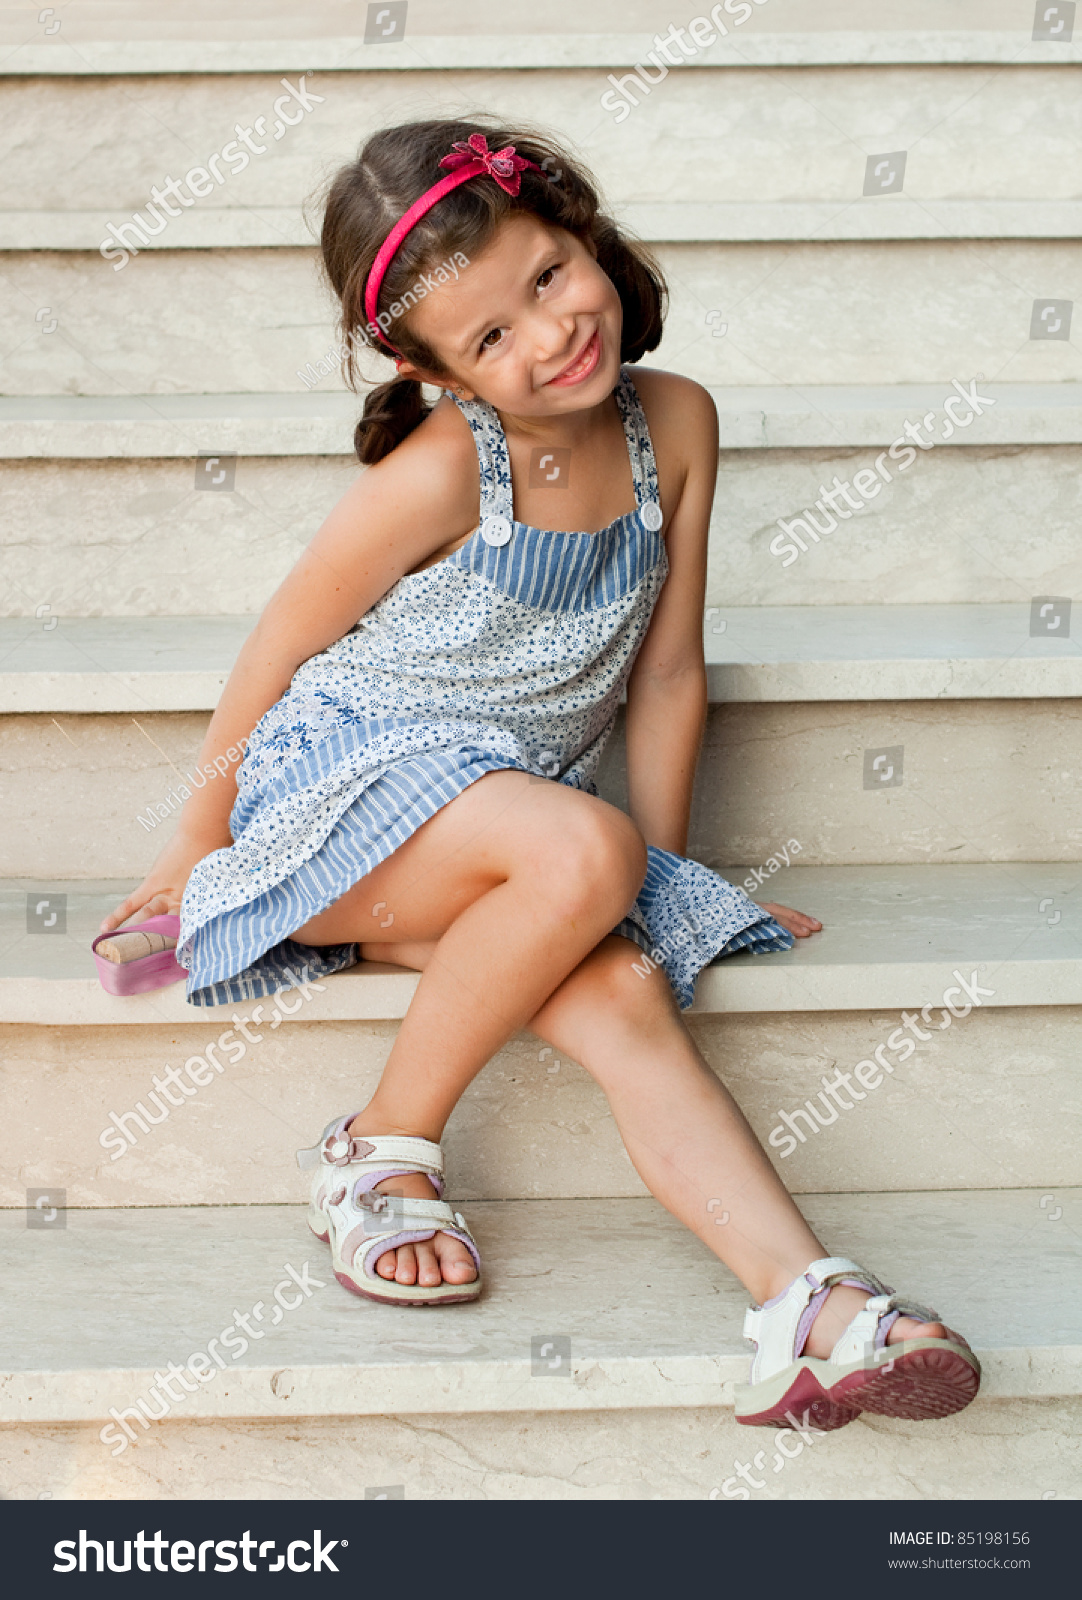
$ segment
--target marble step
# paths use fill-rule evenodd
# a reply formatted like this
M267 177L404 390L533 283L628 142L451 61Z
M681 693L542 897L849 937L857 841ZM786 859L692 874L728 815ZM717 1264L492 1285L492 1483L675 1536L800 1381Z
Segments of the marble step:
M761 864L795 836L809 865L1048 861L1082 860L1080 704L1077 698L944 698L919 700L786 700L715 703L709 707L692 812L690 852L713 867L735 860ZM209 717L208 712L26 713L0 716L0 766L6 827L0 831L0 878L129 878L138 883L172 833L186 785L190 790ZM626 761L621 716L597 777L604 797L626 807ZM989 663L990 688L1003 668Z
M881 957L888 949L885 910L828 890L819 874L771 878L770 893L822 916L836 969L848 954L848 988L837 971L782 994L783 971L765 972L785 1010L774 1010L756 971L723 965L709 971L687 1024L705 1058L733 1093L792 1192L1016 1187L1082 1185L1082 1111L1076 1042L1082 1009L1066 962L996 965L955 960L975 944L971 927L964 937L926 922L924 944L913 937L914 908L893 900L902 943L918 956L889 986ZM137 1001L108 998L87 977L85 950L94 928L82 885L68 887L69 967L82 981L27 976L57 970L57 956L15 949L0 976L2 1013L39 1019L0 1025L7 1109L0 1130L0 1206L22 1206L27 1185L62 1187L69 1205L83 1207L295 1203L306 1193L293 1152L312 1143L329 1119L365 1104L374 1092L415 979L372 966L297 995L220 1009L185 1007L182 986ZM524 1030L496 1052L464 1094L443 1139L456 1196L468 1200L632 1197L646 1192L624 1149L606 1099L583 1068ZM1076 896L1040 896L1037 919L1011 904L1007 917L1023 936L1035 920L1065 934L1060 949L1077 954L1078 938L1062 927ZM955 1018L968 1002L956 992L955 972L979 987L979 1007ZM29 899L41 922L59 908L55 892ZM971 921L974 896L955 867L960 912ZM1025 995L1029 1004L998 1004Z
M1070 636L1071 616L1050 602L1052 608L1043 622L1031 605L714 607L704 623L709 695L712 703L1082 697L1082 642ZM58 712L77 713L213 710L253 617L54 618L47 613L40 618L0 618L0 714ZM1055 622L1055 632L1034 637L1030 629Z
M5 1497L106 1498L219 1495L274 1496L302 1476L307 1494L337 1498L389 1492L403 1498L736 1498L750 1470L751 1498L1076 1497L1082 1487L1069 1441L1080 1412L1078 1190L1048 1199L1028 1191L808 1197L806 1211L830 1249L851 1255L938 1309L968 1336L983 1365L983 1390L965 1414L935 1426L860 1420L838 1434L777 1448L771 1432L739 1428L731 1412L733 1385L746 1377L747 1347L740 1337L745 1291L702 1245L649 1199L475 1204L469 1215L485 1256L486 1290L480 1302L443 1311L380 1306L352 1297L335 1282L298 1206L89 1212L35 1207L33 1230L20 1210L2 1218L8 1324L0 1385ZM199 1356L200 1386L155 1375ZM142 1428L137 1401L164 1419Z
M938 239L1075 239L1082 230L1082 202L1069 199L919 199L902 194L889 201L854 204L850 199L755 201L616 203L614 208L622 225L638 238L653 243L750 243L779 240L795 242ZM293 208L216 206L182 213L165 232L147 242L147 250L304 247L313 244L313 233L299 205ZM97 251L100 241L109 239L108 224L126 220L115 211L10 209L0 212L0 251Z
M1073 306L1082 300L1082 242L1077 238L983 240L978 250L966 239L661 243L655 249L672 291L663 340L649 364L673 368L722 393L723 409L749 412L728 445L767 444L776 388L793 391L787 409L813 413L818 427L774 438L780 444L856 443L830 413L864 404L840 399L851 390L886 404L933 390L913 423L955 396L954 384L984 383L1004 402L1003 389L1075 388L1082 376L1078 345L1069 338ZM59 422L102 417L147 425L120 453L179 454L226 447L225 438L185 442L183 423L232 415L262 416L264 407L307 405L282 417L333 416L336 402L352 415L356 403L341 390L335 308L321 283L314 249L145 250L118 275L93 251L8 251L0 259L10 290L1 313L5 436L18 421ZM999 403L967 425L968 412L955 401L958 417L946 437L956 443L1014 442ZM89 453L65 437L31 430L0 442L4 455ZM390 369L382 356L361 352L364 382L385 381ZM301 443L308 452L348 449L352 427L331 443ZM237 448L247 453L275 453L249 433ZM159 437L169 421L177 442ZM92 399L101 411L76 409Z
M97 248L151 199L151 187L195 171L193 151L221 152L247 124L251 145L222 159L222 182L198 178L149 247L310 244L301 214L329 171L349 159L366 134L432 102L434 68L443 105L483 106L506 121L557 128L595 172L607 200L630 227L653 239L859 238L1049 236L1069 230L1079 202L1072 177L1080 122L1072 62L1081 59L1077 44L1015 46L1007 72L976 65L818 64L814 50L791 71L717 73L700 55L645 95L632 78L586 62L544 72L534 60L502 64L461 60L461 48L382 47L356 50L340 69L308 59L283 69L308 106L287 129L271 107L283 96L280 76L259 62L259 40L240 47L240 77L169 70L168 76L126 76L122 95L110 75L0 76L0 103L9 108L0 148L10 167L0 239L5 248ZM902 187L865 195L868 157L907 152ZM80 138L79 190L64 182L67 134ZM167 45L170 60L182 61L184 42ZM689 159L671 162L672 142L677 140ZM612 77L630 87L626 96L613 91ZM534 38L526 50L546 52Z
M127 7L123 21L84 1L84 7L50 36L15 10L3 20L3 74L40 76L226 74L290 71L402 72L456 69L539 69L628 67L643 59L672 22L670 11L655 3L595 0L587 10L566 0L543 11L525 2L475 6L468 25L454 3L426 5L421 19L402 19L399 33L374 48L363 32L339 33L329 12L300 16L291 7L262 4L258 19L229 15L191 15L191 7L148 0ZM1078 38L1035 38L1033 13L1007 0L955 0L946 28L942 8L930 0L906 7L904 29L869 10L855 27L852 0L776 0L763 11L764 0L744 8L735 3L720 17L728 32L708 41L708 32L689 63L738 68L959 63L1010 66L1021 64L1060 65L1082 59Z
M0 396L0 459L48 459L185 458L194 465L198 456L353 456L352 431L362 407L357 395L329 388L302 392L142 395L23 394ZM886 448L899 438L901 456L906 422L921 428L923 416L934 416L922 438L945 431L944 403L958 398L949 379L942 383L816 384L729 386L707 383L718 410L722 450ZM966 426L937 441L943 448L1082 444L1082 382L987 382L968 378L962 387L994 402ZM790 509L793 516L815 500L806 498Z
M1032 444L928 450L837 530L795 557L780 527L811 508L820 527L827 522L814 507L824 487L876 469L877 445L722 450L712 524L707 603L711 607L877 607L887 598L898 607L1026 603L1037 595L1070 596L1082 592L1082 550L1076 533L1082 516L1082 449L1078 444ZM197 492L221 471L191 457L7 461L0 526L6 616L36 619L47 631L78 617L152 619L258 612L357 473L356 462L340 456L246 456L229 463L218 493ZM344 448L357 406L343 416L329 447ZM780 417L757 414L769 437ZM919 419L928 407L914 403L907 415ZM973 427L991 424L995 409ZM711 617L712 629L729 613Z
M823 1011L928 1005L952 982L955 966L977 974L995 993L980 1004L995 1007L1082 1005L1082 864L1059 862L843 867L784 866L780 851L761 878L742 866L726 869L733 883L750 882L757 898L767 900L784 885L787 901L811 911L826 924L822 933L768 957L741 953L705 970L699 981L694 1009L706 1013ZM149 995L117 999L99 987L88 947L102 917L125 892L125 883L8 880L0 896L0 1021L65 1026L176 1023L208 1017L207 1009L188 1005L182 984ZM363 963L325 980L325 990L308 997L302 1021L400 1019L417 984L417 975Z

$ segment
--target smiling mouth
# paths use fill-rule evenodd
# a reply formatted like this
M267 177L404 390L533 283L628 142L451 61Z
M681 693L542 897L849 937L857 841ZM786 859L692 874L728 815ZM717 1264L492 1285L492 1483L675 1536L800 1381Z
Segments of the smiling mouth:
M549 385L579 382L590 374L600 358L600 330L595 330L579 354L571 364L549 381Z

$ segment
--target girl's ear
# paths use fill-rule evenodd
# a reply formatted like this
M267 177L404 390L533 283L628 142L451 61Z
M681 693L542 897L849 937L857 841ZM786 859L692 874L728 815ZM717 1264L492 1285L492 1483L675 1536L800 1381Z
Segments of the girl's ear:
M397 365L396 377L413 380L443 389L454 394L460 399L471 400L475 397L473 392L447 378L429 373L403 358Z

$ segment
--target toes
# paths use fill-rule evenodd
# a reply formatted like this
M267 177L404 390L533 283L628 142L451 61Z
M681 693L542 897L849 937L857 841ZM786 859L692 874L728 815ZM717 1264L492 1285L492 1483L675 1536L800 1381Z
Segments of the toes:
M387 1280L395 1279L397 1253L394 1249L385 1252L378 1258L375 1269L378 1275Z
M415 1247L411 1243L399 1246L395 1253L397 1259L394 1277L396 1282L403 1285L413 1285L417 1280L417 1264Z
M423 1286L437 1286L442 1280L441 1268L435 1251L431 1242L420 1242L412 1248L416 1251L417 1267L416 1282Z
M896 1320L889 1332L887 1338L887 1345L915 1339L941 1339L964 1343L960 1338L944 1325L938 1322L923 1323L909 1317L901 1317Z
M456 1284L464 1284L475 1280L477 1273L472 1257L463 1243L441 1232L436 1241L436 1250L444 1282Z

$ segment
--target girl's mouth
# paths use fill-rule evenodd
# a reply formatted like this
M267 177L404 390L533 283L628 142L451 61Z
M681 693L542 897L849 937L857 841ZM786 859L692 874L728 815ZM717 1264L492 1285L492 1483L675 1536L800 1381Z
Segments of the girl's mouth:
M591 375L600 361L601 349L600 329L597 329L574 361L553 379L549 380L548 386L570 386L583 381Z

